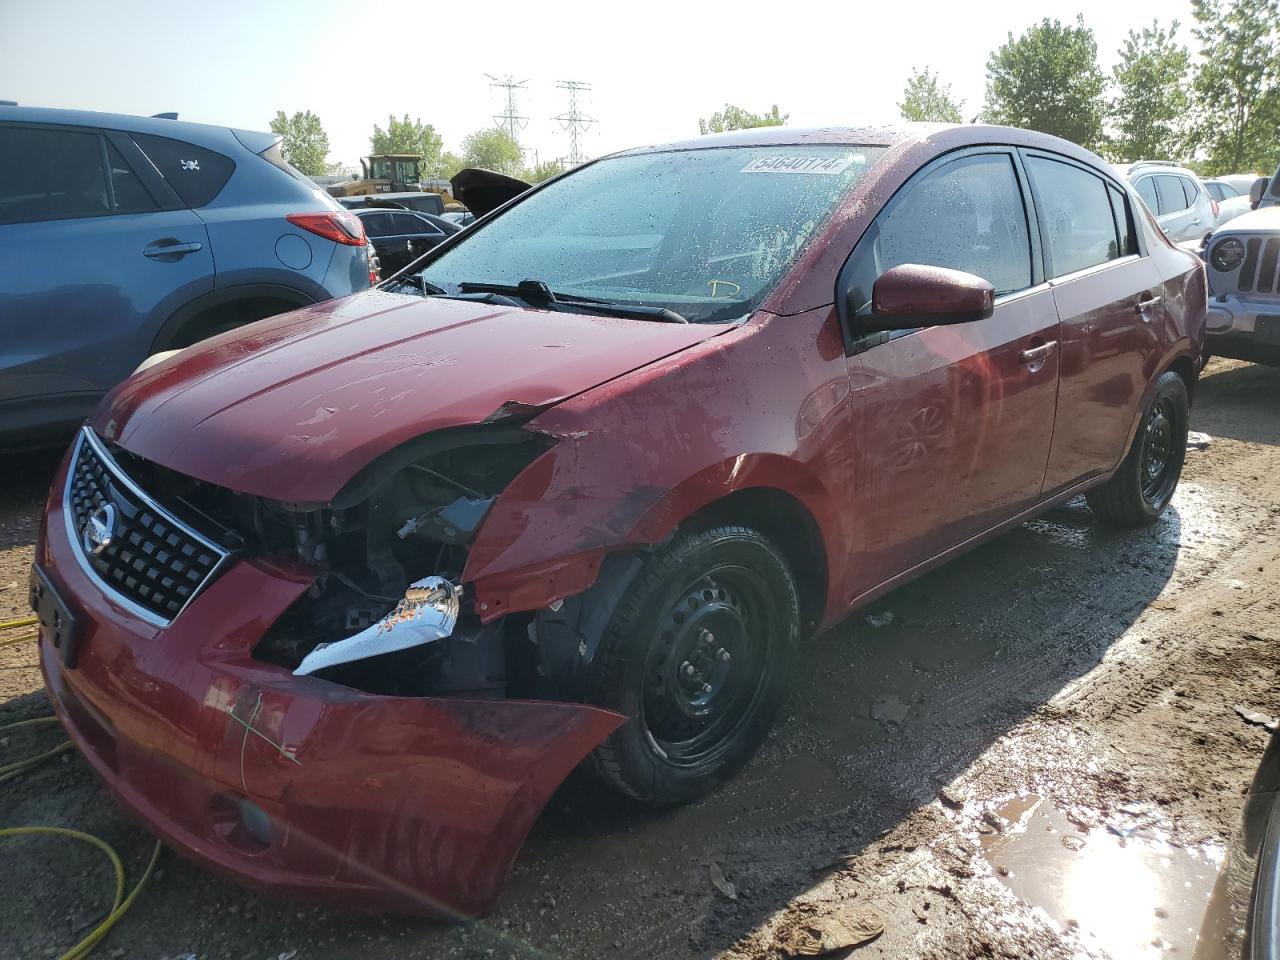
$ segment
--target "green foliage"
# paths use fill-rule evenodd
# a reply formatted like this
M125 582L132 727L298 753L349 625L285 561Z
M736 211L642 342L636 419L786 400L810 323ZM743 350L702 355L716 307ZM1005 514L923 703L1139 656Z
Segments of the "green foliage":
M568 169L567 165L559 160L547 160L539 162L525 172L523 179L532 184L537 184L556 176Z
M1108 117L1113 132L1106 152L1115 160L1177 158L1187 145L1189 101L1187 81L1190 59L1187 48L1175 42L1179 23L1174 20L1167 32L1153 21L1152 26L1140 31L1130 31L1119 53L1120 61L1112 70L1117 93L1110 105Z
M317 115L309 111L297 112L291 117L287 117L283 111L279 111L269 125L271 131L284 137L281 147L284 158L306 176L317 176L325 174L329 168L325 161L330 147L328 138Z
M388 126L385 130L375 124L371 140L371 153L375 155L382 154L415 154L423 158L422 170L424 177L438 176L441 168L443 139L430 124L424 124L418 119L411 120L407 114L399 120L392 116L388 116Z
M519 145L505 129L492 127L473 132L463 140L461 157L462 167L478 167L519 178L523 172L523 158Z
M897 105L904 120L955 123L962 122L961 110L964 102L953 99L950 84L941 84L938 77L927 68L922 71L913 69L904 91L903 100Z
M1201 58L1195 73L1193 88L1197 103L1197 132L1201 147L1206 152L1205 169L1215 174L1274 169L1280 144L1280 94L1277 66L1276 27L1280 4L1275 0L1193 0L1194 34L1201 45Z
M772 126L779 126L785 123L789 115L780 115L778 106L774 104L769 112L762 115L755 114L727 103L724 110L714 113L709 120L699 118L700 134L718 133L736 130Z
M984 117L990 122L1021 127L1053 134L1092 149L1102 141L1105 78L1098 65L1096 43L1092 30L1086 27L1081 16L1071 26L1046 18L1016 39L1009 33L1007 42L990 55L987 66L987 84Z

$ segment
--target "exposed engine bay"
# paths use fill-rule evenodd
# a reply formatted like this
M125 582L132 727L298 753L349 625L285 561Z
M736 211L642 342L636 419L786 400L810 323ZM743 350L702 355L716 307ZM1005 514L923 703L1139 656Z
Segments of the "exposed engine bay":
M362 471L328 504L283 503L239 493L175 473L115 448L116 461L162 504L240 556L298 561L317 574L311 588L263 635L254 656L304 675L315 675L372 693L403 696L536 697L541 686L539 657L530 641L533 614L513 615L482 625L461 582L470 544L495 498L523 468L552 446L553 439L501 423L432 434L410 443Z

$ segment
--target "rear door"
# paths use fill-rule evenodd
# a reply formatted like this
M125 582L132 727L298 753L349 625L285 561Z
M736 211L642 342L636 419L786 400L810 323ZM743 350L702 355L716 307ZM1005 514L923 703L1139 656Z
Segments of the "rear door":
M1010 149L982 148L949 155L922 170L895 195L858 245L841 275L840 290L854 288L859 302L868 301L875 278L892 266L915 262L963 270L987 279L998 291L994 315L987 320L856 338L850 365L855 461L852 473L852 513L857 519L863 552L850 593L855 596L876 585L886 571L896 574L989 528L1033 505L1039 497L1053 429L1058 373L1058 322L1051 293L1040 277L1038 237L1033 226L1016 155Z
M1129 196L1091 169L1054 154L1024 151L1024 161L1033 189L1045 253L1046 271L1061 322L1061 373L1057 418L1045 481L1045 493L1050 495L1114 467L1123 455L1136 408L1161 349L1158 334L1163 311L1159 272L1139 247ZM1155 180L1168 179L1182 196L1177 178L1158 176Z
M1182 178L1174 175L1161 174L1154 177L1159 206L1159 212L1157 220L1168 237L1177 242L1195 237L1198 224L1191 223L1196 216L1182 184Z
M0 289L0 432L82 419L104 392L126 377L147 354L160 321L180 305L213 288L214 269L205 227L195 214L179 205L128 138L85 128L0 123L0 258L4 279Z

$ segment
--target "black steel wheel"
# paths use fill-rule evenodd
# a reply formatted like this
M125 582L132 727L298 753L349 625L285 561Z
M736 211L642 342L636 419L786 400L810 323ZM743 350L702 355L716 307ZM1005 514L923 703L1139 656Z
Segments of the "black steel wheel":
M1102 519L1121 525L1141 525L1153 522L1169 504L1177 487L1185 459L1189 419L1188 388L1179 373L1168 371L1158 379L1126 457L1114 475L1105 483L1085 494L1091 509Z
M633 718L592 754L592 770L610 785L639 800L657 804L680 802L702 795L743 765L766 735L785 691L785 678L799 630L799 601L793 577L781 552L756 531L741 526L726 526L681 536L651 556L615 612L592 665L589 700Z

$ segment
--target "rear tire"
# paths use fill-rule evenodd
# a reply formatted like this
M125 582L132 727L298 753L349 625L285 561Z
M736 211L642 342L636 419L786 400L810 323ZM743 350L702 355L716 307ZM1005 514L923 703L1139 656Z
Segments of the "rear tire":
M682 535L650 556L614 613L594 659L586 700L631 718L592 753L589 769L608 785L637 800L656 805L687 802L707 793L748 761L767 734L785 694L788 671L801 625L798 592L785 558L770 541L748 526L727 525Z
M1168 370L1158 379L1128 453L1115 474L1106 483L1085 494L1089 506L1101 520L1123 526L1139 526L1153 523L1168 505L1176 489L1185 459L1189 419L1189 400L1186 384L1178 373Z

